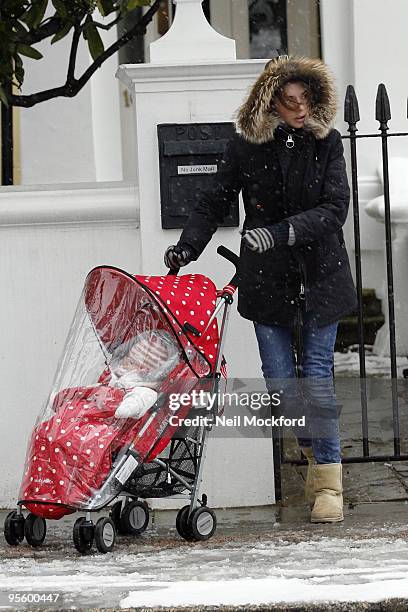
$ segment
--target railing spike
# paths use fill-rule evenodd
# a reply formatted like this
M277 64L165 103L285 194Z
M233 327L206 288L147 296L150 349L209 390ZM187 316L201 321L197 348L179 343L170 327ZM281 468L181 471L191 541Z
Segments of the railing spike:
M376 101L376 119L382 124L386 125L391 118L391 112L389 100L387 92L385 85L381 83L378 87Z
M344 121L350 124L355 124L360 120L358 100L353 86L348 84L345 97L344 106Z

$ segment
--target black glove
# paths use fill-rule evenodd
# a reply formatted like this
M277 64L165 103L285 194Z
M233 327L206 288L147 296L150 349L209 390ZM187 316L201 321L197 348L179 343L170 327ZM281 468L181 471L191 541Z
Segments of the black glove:
M190 246L185 244L178 245L172 245L167 248L164 255L164 260L165 266L171 269L176 269L185 266L192 261L196 259L195 254Z

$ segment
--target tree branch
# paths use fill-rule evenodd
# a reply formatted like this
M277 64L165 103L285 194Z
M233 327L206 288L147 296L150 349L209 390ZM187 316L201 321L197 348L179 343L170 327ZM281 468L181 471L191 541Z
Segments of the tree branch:
M93 24L97 27L104 30L109 30L115 25L123 18L123 14L121 12L116 19L107 24L103 24L99 22L93 20Z
M71 61L69 69L66 83L62 86L42 91L34 94L26 95L12 95L10 99L12 105L27 108L34 106L38 103L58 97L73 97L81 90L96 71L105 61L134 37L139 34L145 34L146 28L161 5L161 0L155 0L153 4L145 14L140 19L137 24L122 36L99 56L88 68L79 79L69 78L72 72ZM70 61L73 54L73 50L74 38L73 40Z
M57 16L53 16L37 29L32 31L28 32L26 37L21 41L25 44L32 45L54 35L61 30L65 23Z
M77 23L74 27L74 32L72 40L67 74L66 85L69 86L75 82L75 69L78 47L82 31L82 27Z

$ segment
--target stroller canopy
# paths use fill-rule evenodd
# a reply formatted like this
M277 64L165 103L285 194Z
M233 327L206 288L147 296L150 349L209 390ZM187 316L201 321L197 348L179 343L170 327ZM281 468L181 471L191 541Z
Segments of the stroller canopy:
M205 276L198 274L178 276L132 276L116 268L110 267L98 267L90 272L85 282L85 305L95 330L106 351L111 355L122 344L144 331L163 328L163 314L167 324L176 335L191 365L199 377L210 374L215 368L218 345L218 329L216 320L207 325L216 304L216 288L213 282ZM198 337L183 327L188 323L202 334ZM207 365L202 364L197 372L197 351L204 359Z

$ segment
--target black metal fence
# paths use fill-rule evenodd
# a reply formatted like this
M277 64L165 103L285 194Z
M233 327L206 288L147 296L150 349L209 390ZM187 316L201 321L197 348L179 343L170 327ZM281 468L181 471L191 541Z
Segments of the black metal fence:
M396 332L395 323L394 292L391 215L390 208L389 162L388 141L392 138L408 136L408 132L399 132L389 133L388 123L392 117L389 100L385 85L380 83L377 92L374 116L379 123L378 133L359 134L357 125L360 120L359 106L354 88L350 84L347 88L344 105L344 119L348 126L348 134L341 137L350 142L350 150L352 193L352 207L354 226L355 268L357 293L358 297L358 340L359 354L362 443L362 456L343 457L343 463L382 462L408 460L408 454L401 454L401 442L399 404L397 384ZM358 164L357 151L359 139L380 138L381 142L385 214L384 218L385 232L389 336L393 435L393 453L385 455L370 455L366 362L364 334L362 261L361 257L359 188L358 183ZM298 465L306 465L306 461L299 459L285 459L283 446L279 432L275 431L273 435L273 451L275 470L275 500L280 501L282 497L281 474L281 463L287 463Z

